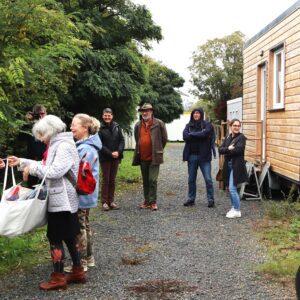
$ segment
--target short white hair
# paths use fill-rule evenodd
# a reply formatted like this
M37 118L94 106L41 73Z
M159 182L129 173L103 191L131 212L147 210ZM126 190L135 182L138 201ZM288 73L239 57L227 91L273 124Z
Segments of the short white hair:
M34 137L40 140L42 138L46 140L50 140L53 137L59 133L64 132L66 129L66 125L59 117L52 115L48 115L36 122L32 130Z

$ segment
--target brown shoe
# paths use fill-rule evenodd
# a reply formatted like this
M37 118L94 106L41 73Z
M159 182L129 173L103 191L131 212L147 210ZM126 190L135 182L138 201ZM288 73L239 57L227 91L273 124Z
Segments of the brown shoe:
M146 201L138 207L140 207L140 209L144 209L151 208L151 205L147 202Z
M43 290L56 290L63 289L63 290L67 288L67 283L65 275L62 273L53 272L49 281L48 282L44 282L39 284L39 288Z
M151 205L151 209L154 211L158 210L158 207L156 203L152 203Z
M86 279L84 270L82 266L73 266L72 268L72 272L70 274L66 275L66 281L68 284L73 283L86 283Z
M108 211L110 208L107 203L104 203L102 206L102 208L104 211Z
M112 209L119 209L119 207L113 202L108 206Z

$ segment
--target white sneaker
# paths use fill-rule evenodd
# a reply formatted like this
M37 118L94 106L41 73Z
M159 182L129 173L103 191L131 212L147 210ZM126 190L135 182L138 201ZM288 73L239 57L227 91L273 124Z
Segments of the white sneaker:
M70 265L65 267L64 268L64 272L69 273L73 272L72 271L72 265Z
M81 265L83 268L85 273L86 271L87 273L88 268L87 261L86 259L81 259Z
M232 209L229 211L228 212L226 215L227 218L237 218L241 217L241 211L237 210L233 208L234 209Z
M86 262L87 260L87 267L95 267L95 261L94 256L89 256L91 257L87 257Z

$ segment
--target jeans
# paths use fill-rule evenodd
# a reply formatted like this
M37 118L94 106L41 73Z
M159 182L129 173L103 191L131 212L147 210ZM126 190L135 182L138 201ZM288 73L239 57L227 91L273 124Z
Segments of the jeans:
M207 198L208 201L214 201L214 194L213 183L211 175L211 162L209 161L200 161L200 159L199 155L190 154L188 161L188 200L193 201L195 201L196 195L196 183L198 167L200 167L200 169L204 178L206 184Z
M231 201L232 207L237 210L239 211L240 209L240 198L238 193L237 190L236 186L234 185L233 170L232 165L232 161L228 161L229 182L229 190Z
M141 166L140 164L143 182L144 199L146 203L152 204L156 203L157 199L157 181L159 173L159 165L152 165L152 161L141 161Z

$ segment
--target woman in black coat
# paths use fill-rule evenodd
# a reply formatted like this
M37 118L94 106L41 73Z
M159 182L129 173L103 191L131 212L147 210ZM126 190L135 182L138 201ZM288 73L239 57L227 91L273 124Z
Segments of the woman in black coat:
M113 121L113 111L109 108L103 109L103 116L102 114L103 121L101 124L99 135L102 143L102 148L100 152L100 162L102 174L102 187L101 192L102 208L106 211L110 209L116 209L118 208L114 201L115 187L115 179L117 174L118 168L120 162L123 157L123 152L125 144L124 137L122 131L120 127L117 123Z
M223 178L225 185L229 187L229 191L231 200L232 208L226 215L227 218L234 218L241 217L240 204L240 199L239 194L237 191L237 185L247 181L248 177L244 158L244 154L246 142L246 137L240 132L241 122L237 119L232 119L229 124L231 132L225 139L219 149L219 153L224 155Z

